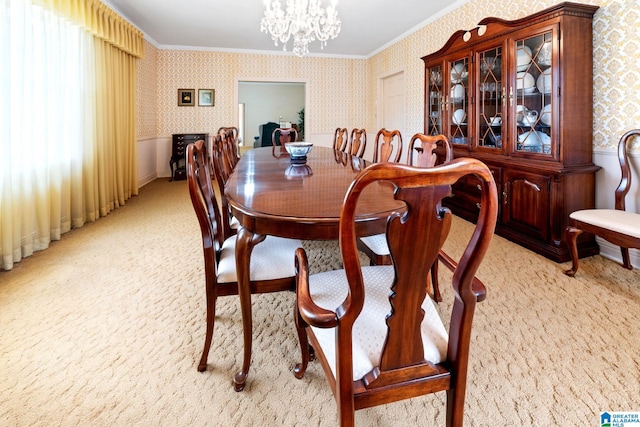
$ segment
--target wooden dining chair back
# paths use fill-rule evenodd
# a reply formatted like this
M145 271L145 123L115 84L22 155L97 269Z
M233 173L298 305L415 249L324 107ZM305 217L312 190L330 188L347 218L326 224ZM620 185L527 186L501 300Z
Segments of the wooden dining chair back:
M297 287L295 314L302 359L293 371L297 378L303 377L312 353L321 364L336 397L340 426L353 426L355 410L440 391L447 390L447 426L462 426L473 315L477 303L486 297L485 287L475 276L492 238L497 219L498 201L495 183L488 167L476 159L462 158L434 168L419 168L393 163L374 163L357 175L347 192L340 218L340 247L344 269L310 275L307 257L303 248L296 251ZM450 210L441 208L441 200L451 194L451 185L466 175L476 175L482 188L481 206L477 222L461 258L457 263L447 257L445 265L453 271L451 282L451 311L440 316L431 299L426 296L425 281L431 265L440 257L441 249L449 234L456 235ZM357 248L356 215L359 197L366 188L383 181L396 187L393 197L406 203L406 210L389 214L386 230L394 263L390 266L361 266Z
M366 150L367 138L366 130L354 128L351 132L348 148L347 147L347 152L354 156L362 158L365 151Z
M217 133L222 136L226 152L232 165L234 169L240 157L239 153L238 140L238 136L239 132L237 127L220 127Z
M333 149L337 151L345 151L347 147L349 139L349 134L347 128L337 128L334 132Z
M407 162L410 166L429 167L434 167L437 163L437 157L436 151L440 146L444 152L443 158L443 162L447 162L453 160L453 151L452 146L447 137L443 135L431 136L418 133L412 136L408 148ZM386 236L384 233L359 238L357 243L360 251L362 252L370 259L371 265L392 265L392 260ZM437 262L432 266L430 280L428 280L428 290L431 294L434 300L438 302L442 301L441 295L438 282L438 264Z
M631 187L632 176L627 153L628 147L633 139L640 141L640 128L626 132L618 142L618 156L621 172L621 180L615 192L615 209L588 209L571 212L569 222L565 232L565 237L572 259L572 267L564 272L573 278L579 268L578 237L584 232L596 235L621 248L622 266L628 269L632 269L629 253L629 248L640 249L640 213L627 211L625 199Z
M280 152L285 154L286 150L284 144L288 142L294 142L298 140L298 133L296 129L292 127L288 128L277 128L273 131L272 136L272 144L274 152L276 147L280 146Z
M403 148L403 143L401 134L399 130L388 130L383 128L378 131L375 138L375 143L374 147L373 160L374 163L381 162L393 162L398 163L401 157Z
M212 164L218 168L218 172L221 180L220 185L224 187L235 166L233 160L229 154L228 146L225 142L223 135L218 133L218 134L213 135L211 147L212 155L211 154Z
M219 204L219 213L222 219L219 238L223 241L228 238L236 234L239 227L239 223L231 214L227 198L225 197L224 190L225 185L230 175L233 171L232 163L229 159L228 152L225 148L224 139L224 135L218 133L212 137L212 146L210 159L211 163L210 172L214 193Z
M201 208L195 211L201 226L201 232L203 226L206 227L208 236L211 240L211 247L215 250L221 247L224 240L224 233L221 212L216 199L216 189L213 187L219 185L218 180L211 174L216 172L216 167L210 163L211 159L207 152L206 142L203 140L199 140L194 143L187 146L187 179L189 187L193 185L197 186L198 201Z
M452 145L445 135L426 135L421 133L417 133L412 136L408 146L407 162L410 166L429 167L435 166L438 162L438 158L437 151L439 146L444 153L442 163L453 160L453 150Z
M200 226L203 247L206 299L206 333L204 347L198 367L198 371L206 370L208 356L212 340L214 326L216 301L218 296L238 295L235 249L236 237L221 238L223 221L212 186L210 161L207 155L205 142L201 140L187 145L187 178L190 197ZM295 286L295 272L293 262L295 250L302 245L297 239L287 239L270 236L266 237L262 236L260 243L256 245L252 252L250 269L251 285L251 293L258 293L293 290Z

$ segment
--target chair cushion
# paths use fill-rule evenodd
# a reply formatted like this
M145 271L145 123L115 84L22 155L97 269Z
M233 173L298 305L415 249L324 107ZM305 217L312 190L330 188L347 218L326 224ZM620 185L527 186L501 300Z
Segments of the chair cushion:
M296 239L289 239L272 236L267 236L265 240L256 245L251 253L250 278L252 281L263 280L270 280L295 276L294 255L297 248L302 246L301 241ZM218 265L218 283L224 283L237 282L237 275L235 255L236 241L236 235L226 239L223 244Z
M390 251L387 242L386 236L383 232L382 234L373 235L371 236L362 237L359 239L377 255L390 255Z
M366 292L363 310L354 324L353 335L353 379L357 381L379 364L382 349L387 331L385 317L390 311L389 295L394 276L394 266L368 266L362 268ZM422 333L425 359L435 364L446 360L448 334L431 298L427 297L422 305L425 315L422 325ZM309 279L310 292L315 303L326 309L335 310L343 301L347 294L348 287L345 270L336 270L311 275ZM335 340L335 329L324 329L312 327L313 332L326 356L335 378L336 373Z
M631 212L613 209L589 209L576 211L570 214L570 218L586 223L613 231L636 238L640 238L640 214Z

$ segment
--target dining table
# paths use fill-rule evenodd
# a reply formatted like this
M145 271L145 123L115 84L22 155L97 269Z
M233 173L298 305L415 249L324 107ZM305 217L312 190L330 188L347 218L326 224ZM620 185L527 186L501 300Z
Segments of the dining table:
M346 193L357 174L370 165L369 161L329 147L314 146L303 162L290 158L289 154L277 147L263 147L250 150L243 154L225 185L225 194L232 214L239 222L236 246L236 263L243 330L244 351L242 368L233 378L235 391L244 390L250 366L252 341L252 322L250 276L250 258L254 245L261 240L261 236L275 236L305 240L338 240L340 215ZM370 186L361 194L356 213L356 230L360 237L384 232L388 216L404 208L404 204L392 198L393 186L383 181Z

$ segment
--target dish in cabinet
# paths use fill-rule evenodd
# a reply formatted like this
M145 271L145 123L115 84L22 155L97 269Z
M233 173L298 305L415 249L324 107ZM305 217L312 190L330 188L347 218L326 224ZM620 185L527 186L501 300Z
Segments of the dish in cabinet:
M530 48L526 45L522 45L517 48L517 71L526 71L529 66L531 62L532 52Z
M536 82L536 86L539 92L547 94L547 93L551 93L552 85L551 72L551 68L547 68L543 73L541 73Z

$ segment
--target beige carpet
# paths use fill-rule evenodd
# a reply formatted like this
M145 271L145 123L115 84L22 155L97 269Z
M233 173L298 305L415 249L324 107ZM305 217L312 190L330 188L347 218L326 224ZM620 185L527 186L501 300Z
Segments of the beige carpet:
M296 380L290 370L298 359L297 341L292 323L293 293L254 296L254 356L247 387L241 394L233 391L231 378L241 364L241 323L237 297L221 297L208 371L199 374L196 369L204 338L205 307L200 234L184 182L156 181L142 188L139 195L104 219L69 233L50 248L18 263L12 271L0 273L0 426L335 426L337 408L318 364L313 362L304 380ZM640 270L628 271L600 256L585 259L575 280L561 273L567 267L549 261L497 236L479 275L488 287L488 297L477 312L467 395L466 426L598 426L600 411L640 411ZM358 412L356 420L360 426L444 425L444 392ZM323 244L307 243L314 269L339 267L335 241ZM450 255L460 255L462 236L470 231L469 224L458 219L453 223L464 230L446 246ZM443 267L441 280L450 277Z

